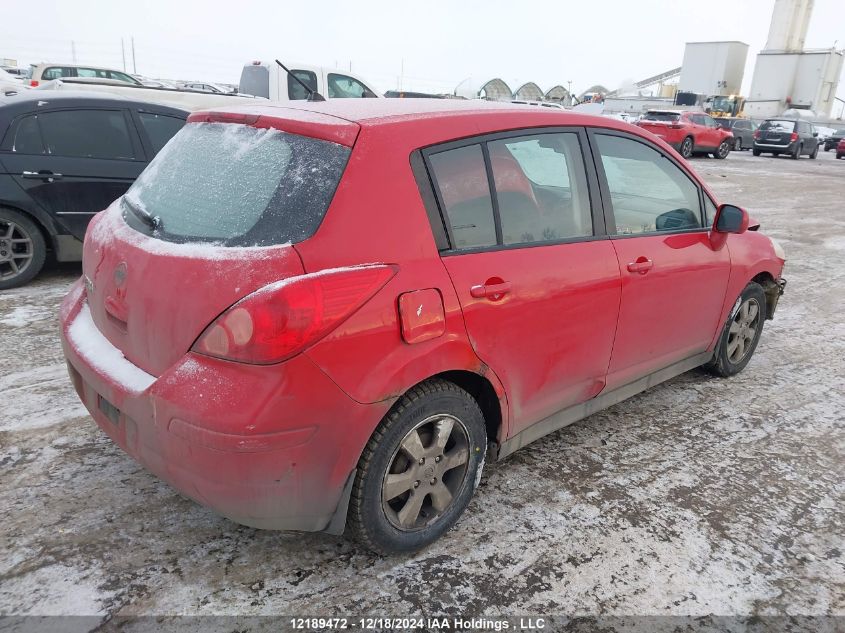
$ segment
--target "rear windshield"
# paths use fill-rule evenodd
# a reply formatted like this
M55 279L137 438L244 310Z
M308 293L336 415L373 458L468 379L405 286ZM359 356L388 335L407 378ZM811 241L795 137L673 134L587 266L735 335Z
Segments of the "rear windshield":
M270 129L259 129L244 125L224 123L190 123L178 132L149 165L123 197L124 218L135 229L166 241L215 243L224 246L266 246L298 242L313 235L326 212L345 167L351 149L342 145Z
M794 130L796 122L793 120L767 120L760 125L760 130L764 130L783 132L791 132Z
M657 121L674 122L678 121L680 117L680 113L647 112L643 117L644 120Z
M834 132L834 136L841 137L841 136L845 136L845 129L839 129Z

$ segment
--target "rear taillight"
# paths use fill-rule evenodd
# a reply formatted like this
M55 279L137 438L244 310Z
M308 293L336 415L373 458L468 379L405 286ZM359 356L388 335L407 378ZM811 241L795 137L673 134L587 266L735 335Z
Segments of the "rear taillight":
M680 129L684 126L678 123L674 123L669 126L671 130L672 129Z
M799 136L798 133L793 132L790 136L790 142L794 142L798 140Z
M754 139L759 139L760 137L760 131L754 131L753 136Z
M249 295L229 308L207 327L191 348L194 352L223 359L254 364L268 364L280 362L296 354L326 335L350 316L376 293L396 274L397 267L389 265L372 265L328 270L295 277L268 285Z
M36 87L39 85L39 81L37 80L31 80L30 82L30 86L35 87Z

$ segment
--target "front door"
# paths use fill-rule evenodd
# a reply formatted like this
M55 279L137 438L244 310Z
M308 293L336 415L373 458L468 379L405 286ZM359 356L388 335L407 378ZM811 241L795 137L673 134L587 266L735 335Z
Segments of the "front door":
M607 225L618 260L622 283L622 296L619 320L608 377L608 390L618 387L677 362L706 351L718 328L730 270L728 248L713 249L703 217L699 187L679 165L645 141L621 135L596 132L592 137L601 160L597 162L605 198L609 199Z
M82 240L90 218L123 194L147 165L131 120L123 110L97 110L71 109L41 112L23 117L14 123L15 150L4 156L4 163L19 185L70 234Z
M553 131L545 133L527 132L494 140L476 142L443 151L433 150L427 154L452 246L442 259L457 292L471 343L480 359L491 367L507 389L513 421L511 433L518 432L558 410L594 397L604 386L620 302L620 279L613 246L594 222L582 148L587 146L583 131Z

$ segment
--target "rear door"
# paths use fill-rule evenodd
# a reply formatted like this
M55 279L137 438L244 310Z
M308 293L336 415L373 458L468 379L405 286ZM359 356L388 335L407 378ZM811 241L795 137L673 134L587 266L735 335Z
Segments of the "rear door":
M450 242L441 259L450 275L461 304L469 337L479 358L490 366L506 387L514 421L511 433L516 433L556 411L591 398L603 388L615 330L620 297L620 279L612 244L606 239L591 190L595 191L595 175L582 158L587 138L582 129L555 129L516 132L432 148L425 152Z
M607 381L608 389L616 388L674 363L706 351L718 328L730 270L730 256L727 248L716 250L712 247L702 206L702 191L682 166L646 140L622 133L596 130L590 133L607 213L606 223L618 260L622 283L622 295L619 321Z
M42 141L40 146L34 141L4 157L4 163L15 179L44 210L54 216L75 237L82 240L90 218L124 193L145 167L146 163L141 145L126 109L79 109L45 110L18 118L13 125L38 135Z

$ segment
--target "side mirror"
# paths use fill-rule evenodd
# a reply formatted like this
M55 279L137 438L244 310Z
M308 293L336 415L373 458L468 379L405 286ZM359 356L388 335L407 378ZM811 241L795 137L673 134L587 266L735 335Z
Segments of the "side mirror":
M749 223L749 215L745 210L737 206L729 204L721 204L717 210L713 225L713 231L720 233L727 234L731 233L738 234L744 233L748 229Z

